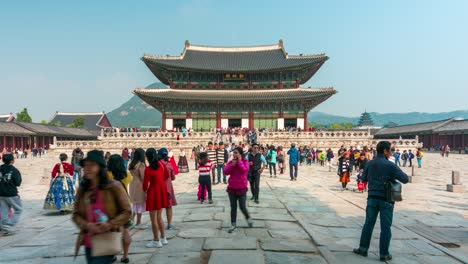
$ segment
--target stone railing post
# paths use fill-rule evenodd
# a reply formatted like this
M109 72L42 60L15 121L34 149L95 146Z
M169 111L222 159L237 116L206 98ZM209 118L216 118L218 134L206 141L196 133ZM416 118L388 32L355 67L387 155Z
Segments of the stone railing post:
M461 181L460 176L460 172L458 171L452 171L452 184L448 184L447 187L447 191L457 193L464 193L464 187Z

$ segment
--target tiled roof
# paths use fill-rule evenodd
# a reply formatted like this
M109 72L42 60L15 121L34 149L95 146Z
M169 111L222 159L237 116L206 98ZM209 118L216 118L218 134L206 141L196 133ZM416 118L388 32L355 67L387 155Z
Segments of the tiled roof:
M10 122L15 120L15 118L13 114L11 113L9 114L1 114L0 117L0 122Z
M283 48L282 41L277 44L265 46L241 47L218 47L198 46L187 44L184 50L180 56L163 56L145 55L141 58L159 79L163 76L153 68L182 69L217 72L256 72L277 70L284 69L299 69L308 68L315 66L314 72L329 58L325 54L311 55L288 55ZM166 83L167 80L161 80Z
M57 112L51 120L50 122L53 123L60 123L61 126L66 126L72 124L73 124L74 120L79 116L82 116L84 119L84 128L87 129L98 129L102 128L98 125L101 120L105 115L106 114L102 112L92 113L73 113Z
M26 135L26 136L30 135L34 135L35 133L15 123L9 122L0 122L0 134L7 135Z
M447 119L449 120L445 120L430 122L416 124L412 124L400 126L385 128L381 129L380 131L375 134L376 136L391 135L396 135L414 133L430 132L452 121L452 119Z
M285 101L299 101L317 98L318 97L329 97L336 93L336 89L330 88L319 89L311 88L283 89L269 90L187 90L165 89L141 89L141 88L134 91L135 94L144 100L144 99L167 101L184 102L188 101L195 102L211 102L215 101L224 102L277 102L282 100Z
M446 132L457 131L468 131L468 120L456 120L456 119L434 130L436 132L442 133Z

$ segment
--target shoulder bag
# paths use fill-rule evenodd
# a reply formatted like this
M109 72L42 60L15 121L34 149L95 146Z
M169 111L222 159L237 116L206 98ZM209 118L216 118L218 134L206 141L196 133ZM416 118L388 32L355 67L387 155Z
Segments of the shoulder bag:
M387 180L384 184L384 188L386 201L391 203L396 202L402 201L403 200L402 195L402 184L399 182L393 179L394 180ZM382 179L384 178L377 166L377 164L374 164L374 167L379 175Z

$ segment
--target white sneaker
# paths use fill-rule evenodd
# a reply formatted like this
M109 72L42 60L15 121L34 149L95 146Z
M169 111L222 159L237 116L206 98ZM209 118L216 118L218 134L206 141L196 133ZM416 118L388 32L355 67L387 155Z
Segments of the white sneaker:
M161 238L160 241L161 244L164 245L168 245L168 240L165 238Z
M161 248L162 246L162 245L160 241L156 241L152 240L153 241L149 241L146 245L147 248Z
M144 230L148 228L148 226L143 224L139 224L141 225L137 225L135 228L140 230Z

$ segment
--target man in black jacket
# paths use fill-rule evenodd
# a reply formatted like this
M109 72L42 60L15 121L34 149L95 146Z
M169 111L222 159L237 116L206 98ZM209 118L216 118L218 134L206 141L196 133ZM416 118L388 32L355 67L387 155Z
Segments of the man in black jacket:
M20 172L13 166L14 162L14 158L12 154L5 154L3 157L4 164L0 166L0 212L1 222L0 227L2 231L5 235L12 235L17 231L14 227L17 223L22 212L22 207L21 200L18 194L18 188L21 184L22 180ZM9 219L9 211L13 208L13 215Z
M250 164L249 173L249 179L251 190L253 197L250 199L255 201L254 202L258 204L259 202L259 194L260 176L263 170L263 163L261 159L261 153L259 153L259 146L257 143L253 143L255 144L252 144L252 152L249 156L249 166Z
M408 177L395 163L388 160L389 157L392 156L391 147L391 143L387 141L380 141L377 146L377 156L372 160L367 162L363 172L363 181L368 183L368 197L366 211L366 217L361 236L359 248L353 250L352 252L367 257L373 230L379 213L380 213L380 223L381 227L380 240L380 261L386 261L393 259L389 252L389 248L391 239L391 228L393 216L394 203L386 201L385 183L389 181L393 181L397 180L403 183L408 183Z

